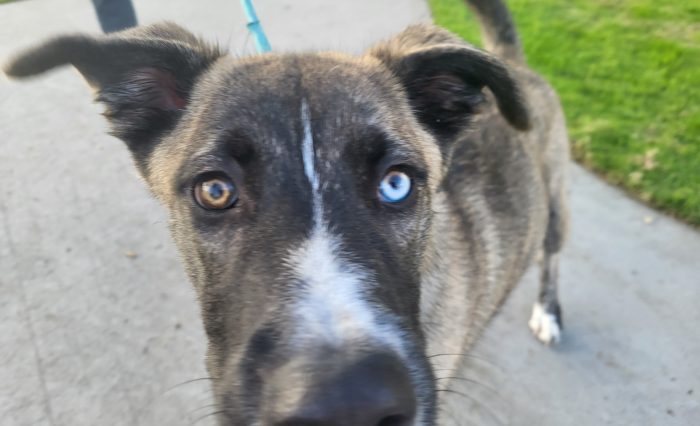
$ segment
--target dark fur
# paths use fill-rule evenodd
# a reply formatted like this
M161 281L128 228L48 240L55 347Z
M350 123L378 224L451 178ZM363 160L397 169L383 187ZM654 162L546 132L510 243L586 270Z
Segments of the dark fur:
M411 383L426 425L434 423L437 403L433 380L428 354L465 352L539 250L545 248L542 300L549 312L559 314L552 258L561 248L566 222L563 168L569 155L562 115L554 92L525 66L517 37L506 9L500 2L472 1L472 5L485 20L487 42L501 58L472 47L446 31L432 26L415 26L357 58L335 54L275 54L235 59L204 43L174 24L160 24L105 36L63 36L26 51L7 66L7 75L24 78L66 64L73 64L97 91L97 100L104 104L114 135L125 141L150 189L169 208L173 234L200 299L204 323L210 344L208 362L222 424L276 424L284 414L281 402L297 391L278 388L276 376L282 374L289 383L312 383L323 370L337 370L337 359L355 359L387 350L368 340L337 350L319 345L296 354L291 338L294 321L288 308L306 284L290 278L284 260L291 248L302 244L312 232L311 192L300 160L299 145L303 135L300 100L308 101L329 229L342 240L343 255L370 272L378 284L367 297L403 335ZM241 192L236 208L222 212L204 211L193 202L192 185L204 172L231 175ZM417 189L412 199L400 208L383 205L376 200L376 187L387 167L398 164L411 170ZM350 413L345 422L356 422Z

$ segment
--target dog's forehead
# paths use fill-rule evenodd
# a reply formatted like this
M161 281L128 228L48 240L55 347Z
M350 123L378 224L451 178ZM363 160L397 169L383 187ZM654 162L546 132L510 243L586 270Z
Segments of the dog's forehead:
M410 108L390 73L376 60L332 54L298 54L267 57L256 57L245 60L219 63L204 80L197 90L198 100L206 110L207 117L203 123L216 126L231 122L260 130L273 128L277 126L290 127L300 119L300 110L302 101L308 105L317 131L332 127L356 125L378 125L398 131L411 127Z
M395 135L397 139L408 141L416 139L412 133L417 126L405 95L391 73L378 60L368 57L356 57L326 53L322 54L296 54L254 57L241 60L226 59L219 62L202 80L195 91L191 116L196 118L201 132L211 132L226 126L246 127L249 133L266 133L258 136L256 143L263 145L283 139L289 139L289 129L299 130L301 102L307 103L313 123L313 130L327 143L344 141L337 132L342 130L349 131L374 126ZM326 131L334 134L323 135Z
M353 101L353 105L372 102L383 96L387 96L394 83L390 73L376 60L370 57L360 57L348 56L336 53L309 53L305 54L295 54L259 56L238 60L225 58L218 62L206 77L203 86L211 86L228 90L233 101L244 102L256 101L267 103L270 93L281 99L291 98L297 100L300 96L316 97L315 101L323 101L332 96L341 96L335 100L344 102ZM201 87L206 91L208 87Z
M339 159L345 153L347 144L359 143L371 133L380 133L396 146L414 154L429 168L439 171L441 162L439 151L431 136L417 123L402 89L391 73L374 58L349 56L333 53L258 56L244 59L223 58L198 83L192 97L189 110L171 138L157 151L150 171L158 172L163 161L185 163L194 158L215 154L221 147L222 139L233 133L244 133L252 142L256 151L268 159L296 157L301 143L302 105L306 105L315 139L315 151L327 162Z

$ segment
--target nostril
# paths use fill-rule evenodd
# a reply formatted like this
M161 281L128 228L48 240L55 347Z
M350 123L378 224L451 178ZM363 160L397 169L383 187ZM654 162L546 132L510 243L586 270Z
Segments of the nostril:
M409 424L410 419L409 419L402 415L394 415L383 418L376 426L405 426Z

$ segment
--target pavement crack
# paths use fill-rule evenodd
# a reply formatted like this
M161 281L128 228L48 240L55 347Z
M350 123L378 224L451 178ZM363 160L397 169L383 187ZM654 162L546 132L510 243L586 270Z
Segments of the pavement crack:
M42 401L45 414L51 426L55 426L55 423L45 376L45 368L43 363L38 345L33 322L28 306L27 300L26 289L23 281L21 279L18 285L20 285L22 304L22 312L28 328L29 330L29 334L32 344L36 366L39 378L42 394Z
M13 238L9 221L9 216L4 205L5 204L0 204L0 214L2 214L2 223L5 234L7 238L7 245L10 253L13 257L16 253L16 249Z
M36 368L38 373L42 396L43 409L50 426L54 426L55 423L45 376L45 369L37 341L37 337L29 307L26 287L23 279L18 279L18 283L20 290L20 295L22 306L21 310L23 318L27 326L33 349ZM0 214L2 214L2 223L8 242L8 246L11 256L16 255L16 249L13 239L9 222L9 217L4 205L0 205Z

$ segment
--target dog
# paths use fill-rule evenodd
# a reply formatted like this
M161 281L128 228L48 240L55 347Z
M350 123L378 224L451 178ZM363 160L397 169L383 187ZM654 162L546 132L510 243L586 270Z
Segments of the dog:
M558 258L567 229L566 180L569 146L563 114L556 94L545 81L527 67L515 27L505 4L495 0L468 0L483 26L486 50L478 49L445 30L431 25L416 25L354 57L338 53L263 54L236 59L174 24L163 23L100 36L72 35L57 37L17 55L4 69L9 76L23 79L70 63L95 90L114 135L125 142L150 189L168 210L173 235L199 299L209 346L207 359L220 425L276 425L397 426L445 424L438 414L442 398L435 385L434 369L458 370L460 358L431 355L466 353L524 272L539 254L541 265L541 289L528 324L537 338L548 345L561 339L561 312L557 297Z

